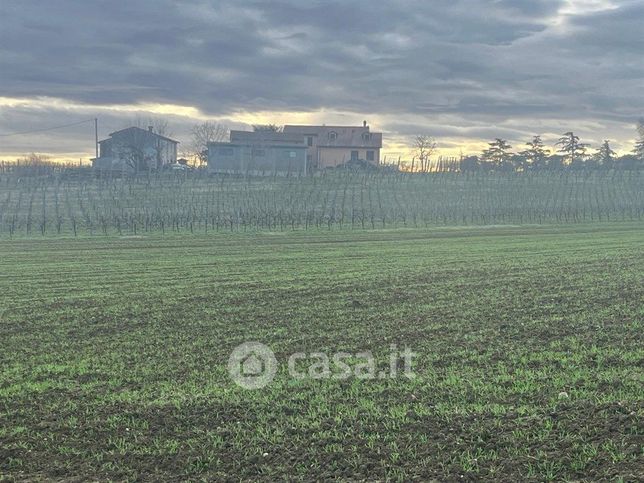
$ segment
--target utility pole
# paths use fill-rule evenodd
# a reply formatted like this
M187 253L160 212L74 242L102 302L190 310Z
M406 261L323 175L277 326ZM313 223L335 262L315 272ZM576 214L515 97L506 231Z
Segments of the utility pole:
M98 133L98 119L96 118L94 119L95 129L95 147L96 159L98 159L99 155Z

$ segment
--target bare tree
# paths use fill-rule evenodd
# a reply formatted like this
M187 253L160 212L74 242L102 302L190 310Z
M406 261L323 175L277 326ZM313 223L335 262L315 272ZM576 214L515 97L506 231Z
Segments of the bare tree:
M123 160L125 164L136 172L145 171L151 169L150 162L151 154L147 149L146 141L147 135L145 131L142 129L129 129L119 134L118 142L112 147L118 158Z
M32 152L29 154L17 159L18 163L25 166L43 166L51 163L51 159L49 156Z
M213 122L207 121L193 126L191 132L190 155L194 157L201 165L207 163L208 157L208 143L215 142L222 142L228 140L230 132L229 128L225 125Z
M433 137L426 135L417 135L414 140L414 155L416 159L418 159L420 164L419 171L425 173L430 170L431 156L437 151L437 143Z

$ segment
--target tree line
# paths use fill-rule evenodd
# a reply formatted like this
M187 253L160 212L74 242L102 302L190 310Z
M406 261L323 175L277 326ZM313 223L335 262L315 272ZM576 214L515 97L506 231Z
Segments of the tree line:
M414 156L409 167L411 172L426 172L435 171L442 166L446 166L451 170L465 171L482 170L509 171L524 171L546 169L644 169L644 119L640 119L636 126L637 138L632 152L619 156L612 148L609 140L605 140L598 149L591 153L589 144L581 142L580 137L572 131L562 134L552 149L547 147L540 136L536 135L526 143L523 149L516 151L505 139L497 138L479 155L469 155L453 159L447 164L433 161L432 156L437 150L437 144L434 138L425 135L417 136L414 142Z
M438 151L438 144L433 137L426 135L415 136L411 161L389 164L383 167L390 171L419 173L438 172L462 172L480 170L515 172L548 169L644 169L644 117L636 125L637 137L632 152L620 156L614 151L609 140L604 140L600 147L593 151L588 144L581 141L579 136L572 131L564 133L552 147L546 146L540 135L534 135L521 149L515 150L506 139L495 138L482 153L475 155L464 155L453 157L435 156ZM224 142L229 140L230 129L225 125L209 121L192 126L189 141L181 145L180 157L197 166L204 166L208 160L208 143L213 142ZM142 140L144 133L133 129L130 139L126 140L124 161L136 172L148 171ZM31 153L18 161L25 168L43 169L53 163L45 156ZM171 136L167 121L151 118L148 123L154 133L164 136ZM273 124L252 126L254 131L281 131L281 126ZM142 120L137 120L135 126L143 126ZM155 151L160 151L163 146L159 145Z

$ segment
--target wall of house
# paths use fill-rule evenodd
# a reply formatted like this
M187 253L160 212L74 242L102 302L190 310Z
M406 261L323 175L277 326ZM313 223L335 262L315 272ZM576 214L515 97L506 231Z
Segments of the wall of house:
M215 172L234 172L239 170L242 163L243 151L239 146L229 145L210 145L208 148L208 157L207 170Z
M122 160L126 162L139 155L142 155L149 169L155 169L164 165L176 163L177 157L177 145L169 141L163 139L148 137L144 134L138 134L136 132L134 136L116 136L110 139L110 153L112 157Z
M160 140L160 155L162 164L173 164L177 162L177 145L168 141Z
M380 150L376 148L372 149L362 148L321 147L319 147L319 167L322 168L333 167L344 163L350 160L352 151L358 151L358 159L363 160L367 160L367 151L373 151L374 155L373 164L379 164L380 160Z
M103 141L102 140L99 144L99 157L111 157L112 155L112 142L111 138Z
M306 164L306 149L302 147L260 146L244 146L228 144L209 145L208 156L208 170L215 172L248 172L259 173L286 172L304 172Z
M305 136L305 143L307 147L306 151L306 155L307 165L312 169L318 169L319 165L318 161L318 136L309 134Z
M304 170L306 159L306 152L304 148L279 147L260 147L252 149L247 148L245 151L245 169L252 171L262 171L271 172L275 171L288 172L299 172Z

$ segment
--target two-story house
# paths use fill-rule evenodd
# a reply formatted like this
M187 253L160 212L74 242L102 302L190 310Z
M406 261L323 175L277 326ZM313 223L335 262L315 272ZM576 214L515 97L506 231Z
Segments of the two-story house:
M307 148L307 163L310 167L319 169L338 166L347 162L361 160L378 165L380 161L380 150L382 146L382 133L371 132L365 120L362 126L324 126L286 125L283 129L284 134L304 136Z
M179 142L153 132L153 128L144 129L137 127L131 127L108 134L109 138L99 142L99 157L92 160L94 168L101 170L124 170L136 172L159 169L168 164L173 164L177 162L177 147Z

